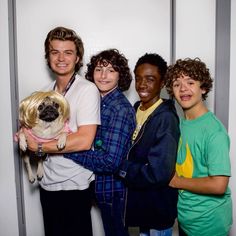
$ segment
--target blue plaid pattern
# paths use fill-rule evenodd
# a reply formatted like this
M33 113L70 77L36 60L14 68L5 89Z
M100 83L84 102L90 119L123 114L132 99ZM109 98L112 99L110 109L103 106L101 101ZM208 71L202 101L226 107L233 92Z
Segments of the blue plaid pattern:
M100 202L112 202L113 194L119 195L122 199L125 195L125 188L123 183L121 180L114 176L114 172L116 172L123 159L125 159L131 145L131 138L136 125L136 118L134 109L128 100L119 89L115 89L115 90L103 97L101 103L101 124L98 128L94 143L94 150L84 151L64 154L65 157L71 159L87 168L91 170L96 174L95 189L97 200Z

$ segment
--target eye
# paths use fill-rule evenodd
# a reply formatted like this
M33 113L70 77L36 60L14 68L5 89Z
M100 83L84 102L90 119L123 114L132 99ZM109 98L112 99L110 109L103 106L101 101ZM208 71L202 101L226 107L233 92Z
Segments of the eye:
M55 50L51 50L50 53L52 55L57 55L59 52Z
M151 76L148 76L147 79L148 82L152 82L155 81L155 78Z
M193 85L194 83L194 81L190 81L192 80L188 81L189 86L190 85Z
M57 108L58 109L59 108L59 104L55 102L53 102L53 107Z
M69 55L67 56L72 55L75 53L73 51L67 50L69 51L65 51L65 55Z
M43 103L39 105L38 110L39 111L43 110L43 107L46 105Z
M101 68L99 67L95 67L94 71L96 72L100 72L101 70Z
M179 83L178 82L174 82L173 85L174 89L175 88L179 87Z

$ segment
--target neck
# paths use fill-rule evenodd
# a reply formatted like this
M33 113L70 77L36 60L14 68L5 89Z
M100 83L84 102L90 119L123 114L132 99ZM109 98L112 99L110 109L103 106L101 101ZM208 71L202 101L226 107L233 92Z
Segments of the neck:
M68 75L60 76L60 75L56 77L56 79L55 90L60 93L63 94L67 86L73 75L74 74L70 74Z
M143 111L147 110L149 108L159 100L161 98L158 96L154 98L150 101L146 102L141 101L141 104L140 109Z
M104 92L100 91L101 98L102 97L103 97L107 95L113 91L119 86L117 84L117 86L113 88L107 92Z
M186 120L193 120L199 117L208 112L208 110L206 106L203 103L198 106L196 106L193 108L188 109L184 110L184 115Z

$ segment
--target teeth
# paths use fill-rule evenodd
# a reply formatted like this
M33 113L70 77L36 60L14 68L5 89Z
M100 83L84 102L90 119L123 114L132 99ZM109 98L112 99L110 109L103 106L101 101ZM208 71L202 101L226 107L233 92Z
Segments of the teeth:
M57 64L58 67L65 67L67 65L65 64Z
M185 101L190 99L190 96L188 95L183 95L185 96L181 96L181 100L184 100Z
M110 82L103 81L99 81L99 83L104 84L106 84Z
M139 92L139 95L143 97L149 96L148 95L148 93L144 92Z

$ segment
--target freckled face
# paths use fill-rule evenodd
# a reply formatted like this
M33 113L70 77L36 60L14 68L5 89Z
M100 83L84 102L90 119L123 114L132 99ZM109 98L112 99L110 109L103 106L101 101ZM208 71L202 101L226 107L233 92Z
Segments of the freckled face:
M163 84L161 78L158 68L158 67L155 66L147 63L139 65L136 69L135 74L135 87L138 94L142 103L142 108L143 106L146 110L147 109L152 106L155 102L159 100L162 87Z

